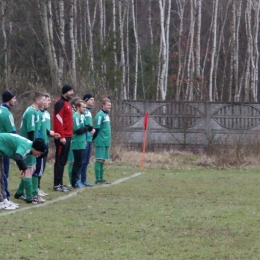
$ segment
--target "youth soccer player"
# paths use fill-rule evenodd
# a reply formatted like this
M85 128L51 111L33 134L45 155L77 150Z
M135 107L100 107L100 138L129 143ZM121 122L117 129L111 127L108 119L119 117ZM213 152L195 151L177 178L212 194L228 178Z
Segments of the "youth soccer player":
M5 133L1 133L0 136L0 209L13 209L18 208L13 205L11 205L5 197L5 193L3 177L4 172L3 169L3 156L7 156L9 158L14 160L20 171L21 178L31 177L30 171L27 171L28 167L26 165L25 161L28 156L38 157L42 155L46 150L46 146L43 139L37 137L33 142L19 135L15 134Z
M42 92L35 92L33 100L33 104L27 108L23 115L20 130L20 135L32 141L40 137L40 130L41 124L39 112L39 108L42 107L45 97ZM30 155L29 154L25 160L25 163L27 167L27 176L22 178L19 186L15 194L15 198L25 199L27 203L31 203L36 204L45 202L38 196L38 189L36 194L35 187L33 190L32 175L36 168L36 158ZM34 186L38 187L38 183L34 182ZM25 189L25 198L23 193Z
M12 112L11 111L11 107L13 107L17 101L16 98L15 93L10 90L4 90L2 94L2 100L3 102L0 107L0 133L17 133ZM10 160L7 156L3 156L4 177L6 196L10 203L16 206L19 206L19 203L15 203L10 200L10 193L8 187L9 168L10 164Z
M73 115L73 136L71 142L71 148L73 152L74 157L74 161L72 171L71 182L71 186L74 188L80 188L77 183L77 176L82 164L82 161L85 148L86 138L85 133L88 131L92 131L92 126L85 126L84 117L81 116L84 115L86 109L86 105L84 101L82 100L78 100L75 105L76 111Z
M110 158L109 150L111 143L111 130L109 113L111 109L111 103L110 99L106 98L105 97L102 101L102 109L96 114L94 122L95 131L96 131L93 136L95 151L95 162L94 166L95 176L96 179L95 184L112 184L110 183L104 179L104 162Z

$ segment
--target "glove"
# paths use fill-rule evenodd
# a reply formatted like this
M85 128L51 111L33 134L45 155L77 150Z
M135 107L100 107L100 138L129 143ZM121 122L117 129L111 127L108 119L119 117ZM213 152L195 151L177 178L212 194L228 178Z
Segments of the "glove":
M93 127L89 125L85 127L86 131L91 132L93 129Z

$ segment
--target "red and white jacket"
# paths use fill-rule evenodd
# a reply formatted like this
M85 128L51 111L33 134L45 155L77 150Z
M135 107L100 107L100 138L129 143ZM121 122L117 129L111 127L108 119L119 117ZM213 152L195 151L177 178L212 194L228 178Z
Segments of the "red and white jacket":
M61 97L57 99L54 105L53 116L53 128L54 132L61 134L61 138L65 138L72 137L73 131L73 120L72 109L70 104L67 99L65 99L62 95Z

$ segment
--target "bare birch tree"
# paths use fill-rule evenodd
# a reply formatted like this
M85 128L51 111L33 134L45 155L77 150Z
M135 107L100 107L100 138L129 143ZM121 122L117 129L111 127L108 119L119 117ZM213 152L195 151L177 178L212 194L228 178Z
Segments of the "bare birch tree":
M247 47L247 58L246 65L245 84L245 101L247 102L249 101L250 91L250 81L251 69L251 65L252 59L251 61L251 56L253 49L253 40L251 27L252 11L252 5L251 0L248 0L245 14L246 28L247 40L248 38Z
M112 0L113 21L113 43L114 59L114 68L116 72L117 70L117 60L116 43L116 0ZM119 6L121 5L121 1L119 1ZM116 81L116 78L115 79Z
M177 0L177 4L178 10L177 10L180 21L178 36L178 70L176 82L176 99L177 101L181 98L180 97L182 86L181 76L182 74L184 69L183 58L184 55L182 49L182 38L183 32L184 14L184 9L187 2L187 0Z
M213 74L215 63L216 46L217 36L217 24L218 6L218 1L220 0L215 0L214 5L214 10L213 14L214 18L213 27L213 40L211 56L211 64L210 71L209 88L209 101L212 102L213 100L213 83L212 85L213 79Z
M53 39L52 30L50 32L50 26L49 24L52 18L52 17L48 12L49 8L50 10L50 5L49 0L48 1L44 0L39 0L41 1L38 1L39 10L43 32L44 48L47 59L48 64L50 69L50 73L52 81L52 85L57 87L60 85L59 80L58 76L57 78L58 73L58 69L57 64L56 55L54 55L55 51Z
M76 73L76 54L75 37L74 29L75 27L74 22L75 9L76 7L75 0L71 0L70 3L70 24L69 22L70 28L69 32L70 37L71 55L71 73L72 83L75 87L76 85L77 80Z
M171 0L168 1L168 5L166 7L166 1L160 0L159 1L160 15L161 43L161 47L159 59L159 77L158 88L160 91L160 95L162 100L166 100L167 90L168 71L169 53L169 28L170 24L171 4ZM165 11L168 6L168 13L167 11L166 22L165 19L166 11Z
M193 100L193 87L194 79L193 81L194 71L194 36L195 22L194 9L194 5L196 5L196 0L190 0L190 21L189 40L189 50L188 54L187 73L187 85L185 99L191 101Z
M121 88L121 98L126 99L127 99L126 84L126 70L125 59L124 42L124 32L123 34L124 27L122 15L122 1L120 0L118 0L119 10L119 24L120 34L121 58L122 73Z
M5 86L8 87L9 80L9 76L8 61L7 41L6 24L6 13L7 7L6 2L7 1L3 0L1 2L1 8L2 22L1 20L2 26L2 32L4 43L3 49L4 55L4 78Z
M202 0L197 0L197 23L196 46L196 56L195 69L195 73L197 89L197 94L198 94L200 94L202 90L201 87L201 66L200 61L201 63L201 28L202 10L201 12L202 6ZM197 97L198 99L199 95Z
M258 73L259 67L259 54L258 45L259 25L259 16L260 4L260 0L253 0L254 17L253 21L253 48L254 50L252 54L252 61L253 59L252 65L253 69L252 67L251 83L251 87L252 91L253 101L256 102L258 101L258 77L259 71Z
M235 14L236 18L233 20L236 20L235 38L234 55L234 76L235 92L234 101L238 102L239 101L241 100L241 89L239 83L239 35L241 19L241 10L242 0L238 0L240 1L236 1L237 6L237 10Z
M219 98L221 101L221 96L217 95L219 94L217 93L222 91L221 84L217 84L217 78L219 65L220 53L223 43L224 32L227 20L228 13L230 4L232 0L228 0L228 3L221 7L224 8L219 12L225 17L223 17L221 29L218 35L218 46L216 50L216 56L214 73L213 78L214 83L213 86L214 91L213 96L213 100L215 101L219 101ZM225 65L226 67L226 63L225 61ZM228 59L224 60L227 61L227 60ZM224 70L225 72L225 69Z
M105 4L104 0L99 0L99 6L100 24L100 46L102 50L102 52L105 48L105 40L104 42L105 36ZM102 72L103 75L106 71L106 66L102 56L101 72Z
M133 26L135 41L135 68L134 85L133 96L133 100L136 100L137 96L137 91L138 73L138 62L139 52L138 54L139 48L139 44L137 30L136 22L135 9L134 0L132 0L132 14Z
M129 99L130 89L130 59L129 54L130 56L129 47L129 25L130 7L130 0L126 0L127 9L126 16L126 74L127 78L126 83L126 98Z
M91 20L90 11L89 0L86 0L86 9L88 25L89 41L89 52L91 67L92 73L94 70L94 58L93 41L93 32L94 26L96 19L96 14L97 6L98 2L96 0L95 4L95 6L94 8L92 22Z

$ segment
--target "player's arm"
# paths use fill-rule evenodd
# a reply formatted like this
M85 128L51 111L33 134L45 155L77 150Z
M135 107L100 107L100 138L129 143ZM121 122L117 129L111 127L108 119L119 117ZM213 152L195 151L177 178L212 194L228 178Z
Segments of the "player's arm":
M63 125L63 109L64 103L62 99L58 100L54 106L54 112L53 123L53 127L54 131L55 131L60 134L61 139L62 138L66 137L64 136Z
M80 128L76 130L74 130L74 132L76 135L80 135L86 133L87 132L91 132L93 129L93 127L88 125L89 126L85 126Z
M95 128L95 131L93 135L93 140L97 137L99 130L99 128Z
M34 141L34 131L31 131L27 132L28 139L31 141Z
M24 171L28 168L27 167L25 163L24 162L23 158L20 154L16 153L14 157L14 159L19 169L19 170Z
M14 157L14 159L18 167L21 172L21 176L19 177L24 177L25 175L25 173L27 169L26 163L25 165L23 158L20 154L16 153Z
M95 126L94 130L95 128L95 133L93 135L93 140L96 138L99 132L101 125L102 120L102 116L97 116L99 117L95 118Z
M79 135L81 135L87 132L91 132L93 128L93 127L89 125L85 126L81 126L80 128L80 124L79 119L78 117L74 117L73 120L73 127L74 125L73 130L74 134Z

